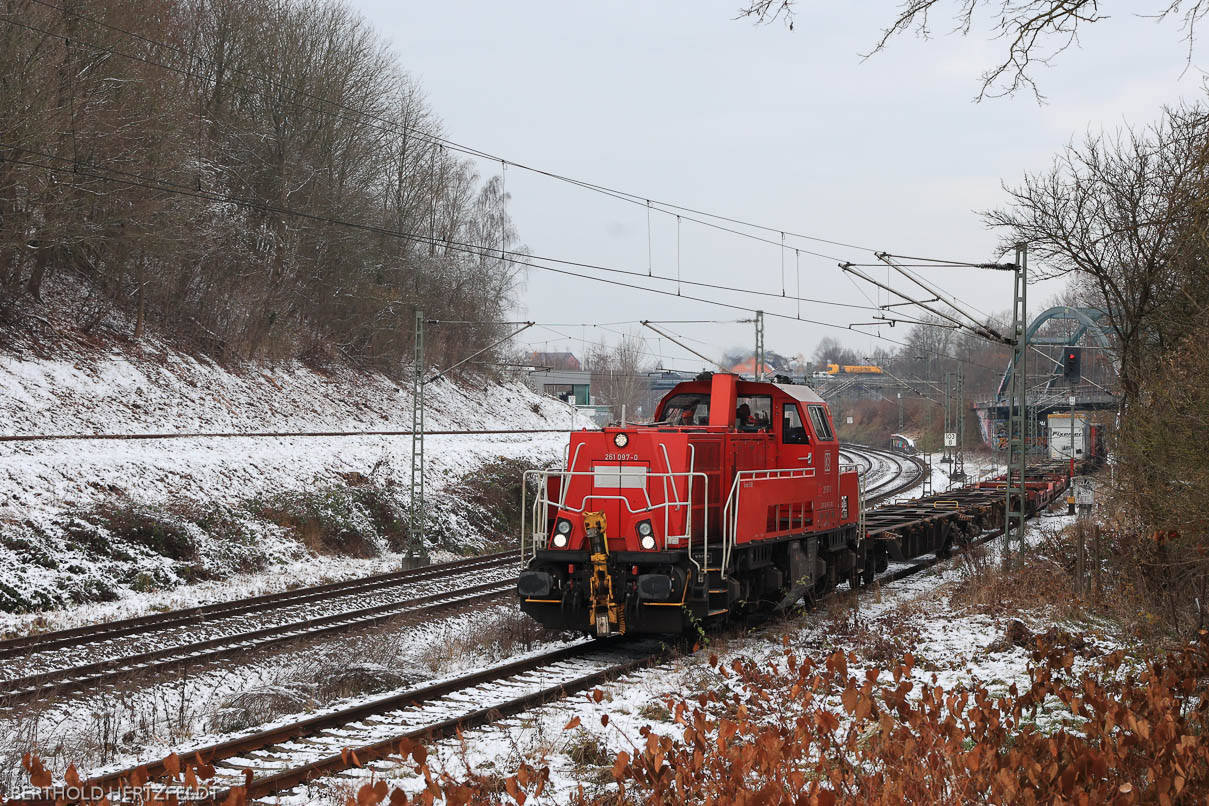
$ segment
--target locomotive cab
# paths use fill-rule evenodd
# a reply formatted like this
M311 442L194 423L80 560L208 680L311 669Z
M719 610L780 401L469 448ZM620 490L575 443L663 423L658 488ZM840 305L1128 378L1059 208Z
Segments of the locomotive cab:
M867 564L858 541L859 487L855 468L840 465L838 445L825 402L806 386L743 381L732 374L717 374L677 385L660 403L652 423L572 433L562 469L527 474L521 551L526 566L517 583L522 609L548 627L583 631L600 636L628 633L678 633L698 622L759 606L786 607L841 580L859 578ZM532 501L527 500L531 486L538 491Z

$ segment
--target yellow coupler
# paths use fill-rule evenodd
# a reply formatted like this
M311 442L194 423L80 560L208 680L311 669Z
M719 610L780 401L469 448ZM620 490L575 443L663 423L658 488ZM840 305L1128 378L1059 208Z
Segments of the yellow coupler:
M612 580L607 568L608 550L605 516L603 512L585 512L584 521L591 553L592 572L589 583L589 624L594 625L597 638L602 638L614 634L625 634L624 612L615 601L612 586Z

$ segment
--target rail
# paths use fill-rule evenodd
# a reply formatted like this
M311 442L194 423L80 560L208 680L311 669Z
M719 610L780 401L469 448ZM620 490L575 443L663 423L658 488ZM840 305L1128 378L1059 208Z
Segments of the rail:
M216 787L246 787L247 800L263 798L307 781L390 756L403 737L426 741L452 736L476 726L488 724L574 692L580 692L673 655L667 651L638 647L630 656L596 662L585 655L600 650L602 655L631 649L630 643L587 642L480 670L461 677L386 694L379 698L286 722L204 747L192 748L168 758L205 758L220 770L212 784ZM83 790L96 786L107 792L116 792L135 776L152 778L152 787L176 783L176 775L168 772L167 759L87 778ZM929 557L878 576L879 584L890 584L924 571L945 560L929 549ZM47 789L29 795L22 793L22 803L79 803L57 790ZM968 512L989 511L1003 498L999 490L986 490L981 499L963 503ZM1054 487L1026 511L1030 517L1060 495L1066 480L1060 474ZM354 752L323 755L335 729L344 729L344 742ZM914 505L897 512L890 508L886 513L906 524L919 519ZM973 538L970 545L986 543L1002 535L1001 527ZM502 703L497 700L508 695L503 686L526 686L525 692ZM294 753L308 757L283 759L280 747L289 742ZM470 711L451 712L449 702L469 703ZM221 802L231 794L231 789L219 789L212 802ZM569 667L565 674L550 665L562 662ZM540 670L538 681L520 676ZM738 634L745 634L751 626L744 620ZM419 711L433 704L440 705L440 711ZM239 764L215 763L238 757ZM886 524L885 531L892 532L898 525ZM941 518L952 513L936 513Z
M8 708L16 704L99 688L138 675L160 675L182 669L197 670L210 663L237 656L245 659L250 652L380 626L402 618L415 619L432 617L506 596L515 589L514 579L503 579L470 587L436 593L351 611L345 611L207 639L83 663L75 662L46 671L0 680L0 706Z

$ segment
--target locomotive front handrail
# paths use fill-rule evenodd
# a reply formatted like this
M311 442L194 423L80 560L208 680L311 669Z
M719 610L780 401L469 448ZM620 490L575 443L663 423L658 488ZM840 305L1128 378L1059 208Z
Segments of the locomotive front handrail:
M567 471L571 468L575 466L580 452L584 444L581 442L576 446L576 450L573 457L569 457L569 461L565 462L563 468L562 479L560 483L560 497L559 506L561 507L565 499L565 492L568 486L566 482ZM569 456L570 445L564 455Z
M703 541L707 547L709 530L708 505L709 477L704 471L693 471L658 473L644 473L646 484L640 489L646 506L635 509L627 495L603 494L590 490L582 496L577 507L568 503L567 481L578 476L597 478L596 470L574 471L556 469L552 470L528 470L524 472L522 486L521 560L523 564L535 556L537 551L545 547L550 538L549 507L554 506L559 510L580 514L587 510L587 501L619 500L624 503L629 514L634 515L663 510L664 518L663 536L665 543L669 540L688 540L687 550L691 560L700 570L700 566L692 556L693 527L692 522L694 480L700 477L704 486L703 508L706 512L703 525ZM675 498L656 504L650 500L649 484L651 479L661 480L666 494L670 482ZM669 535L671 510L681 508L686 510L685 535ZM547 481L557 474L561 482L557 501L550 500ZM527 500L530 479L539 479L540 490L534 496L531 510ZM679 477L687 480L686 499L680 500L676 481ZM527 514L532 517L532 532L528 526Z

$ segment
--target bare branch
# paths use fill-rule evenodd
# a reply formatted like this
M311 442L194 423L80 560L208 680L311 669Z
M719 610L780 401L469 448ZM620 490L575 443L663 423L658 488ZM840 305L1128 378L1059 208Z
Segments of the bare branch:
M1077 42L1081 29L1108 18L1100 13L1098 0L954 0L950 33L967 36L975 31L975 14L981 9L988 11L989 35L1005 43L1006 51L1000 61L982 73L977 100L1014 94L1023 89L1031 91L1039 102L1044 100L1034 76L1037 65L1047 65ZM884 29L873 47L863 58L867 58L885 49L893 39L910 31L925 40L932 36L931 17L941 7L941 0L904 0L893 20ZM1209 0L1159 0L1159 4L1148 18L1160 20L1179 15L1188 51L1186 59L1189 67L1198 24L1209 10ZM783 18L792 29L797 0L750 0L738 13L739 18L750 18L763 25Z

